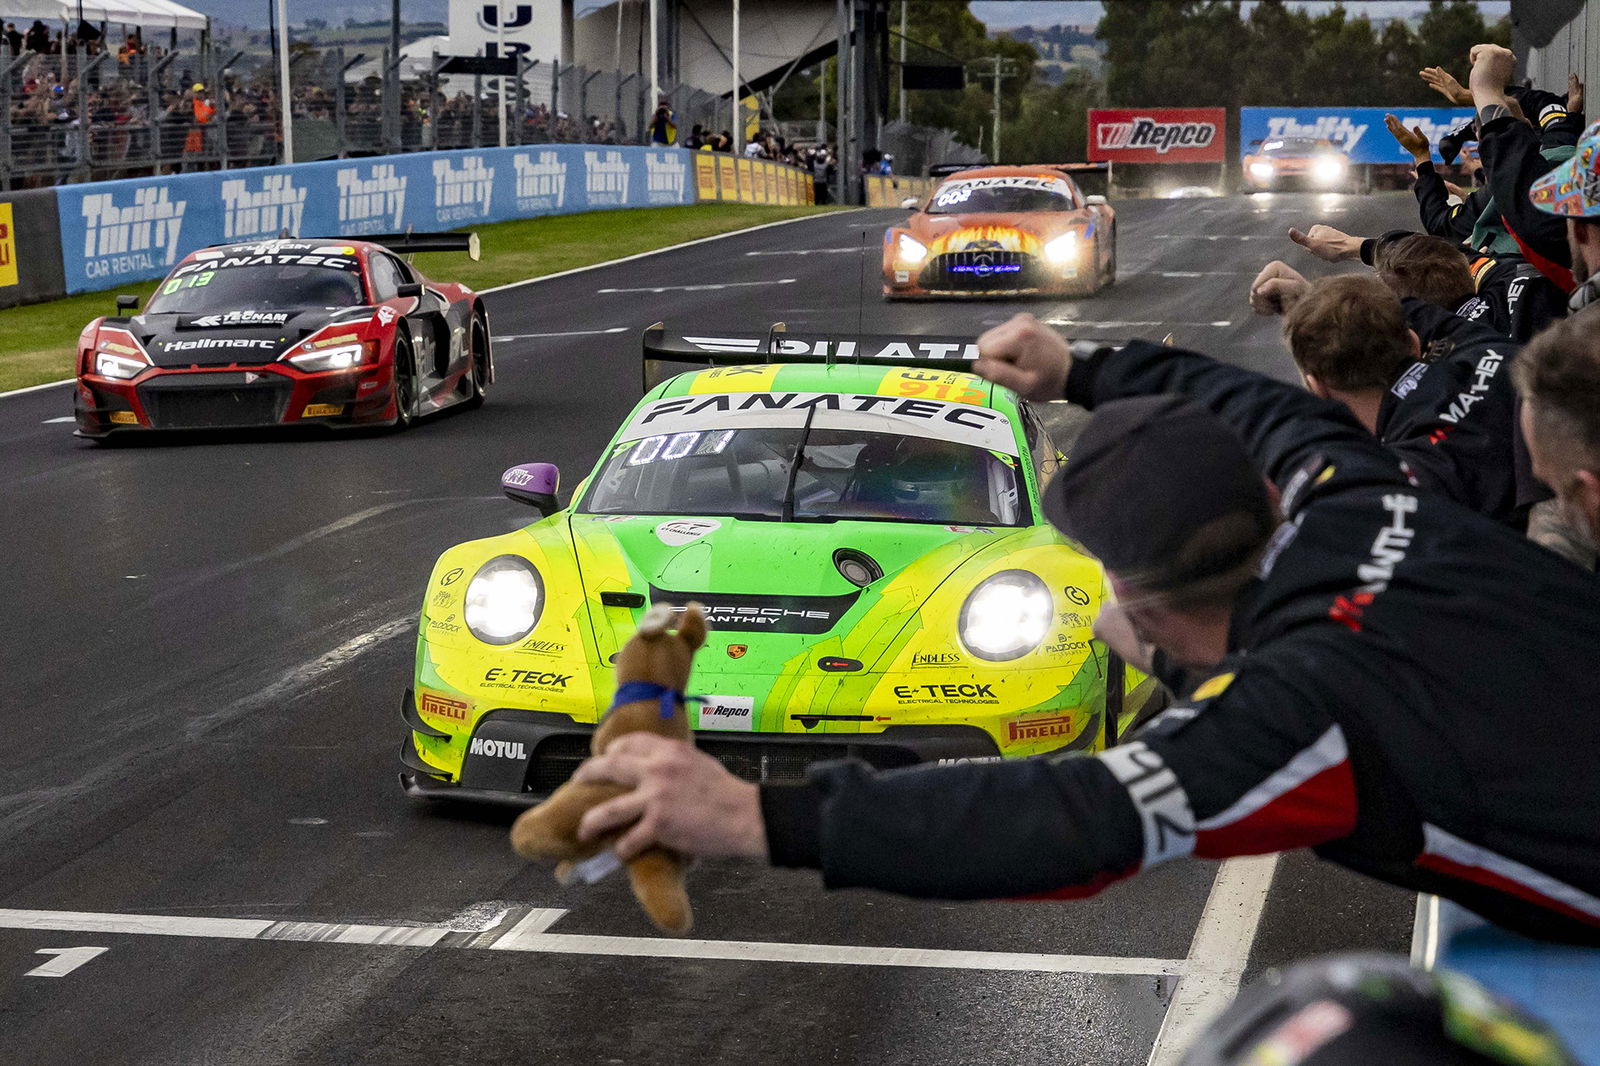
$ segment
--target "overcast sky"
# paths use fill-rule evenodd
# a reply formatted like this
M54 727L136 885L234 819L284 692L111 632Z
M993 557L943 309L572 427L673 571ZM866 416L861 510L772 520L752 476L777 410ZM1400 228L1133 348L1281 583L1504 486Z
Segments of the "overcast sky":
M1031 0L1027 2L1010 2L1006 0L974 0L970 5L972 12L992 29L1026 25L1045 26L1054 24L1091 25L1097 22L1103 11L1101 3L1088 0ZM1356 14L1365 13L1374 18L1386 18L1419 14L1426 10L1427 4L1418 0L1375 0L1371 2L1347 0L1345 7ZM1488 18L1496 18L1509 12L1509 0L1480 0L1478 5ZM1335 6L1332 2L1305 1L1296 5L1314 11L1323 11ZM1246 10L1254 5L1245 3Z

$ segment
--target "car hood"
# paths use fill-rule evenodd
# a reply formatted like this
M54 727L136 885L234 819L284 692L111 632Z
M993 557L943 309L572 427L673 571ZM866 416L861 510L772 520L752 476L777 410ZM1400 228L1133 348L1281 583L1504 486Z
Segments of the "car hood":
M237 364L258 365L273 362L290 347L318 331L335 324L349 324L353 336L375 314L372 307L318 308L294 311L146 314L127 319L106 319L101 328L121 329L133 334L156 367L225 366Z
M694 601L705 606L714 642L747 645L750 669L761 669L812 649L854 657L869 664L939 585L973 555L1015 531L1003 528L860 521L786 523L719 517L656 517L573 515L571 529L588 595L591 622L602 644L624 642L636 624L633 612L602 606L602 593L624 590L676 605ZM866 554L884 574L861 589L841 576L834 557L842 548Z
M940 246L939 251L958 250L971 240L993 240L1007 247L1020 236L1025 240L1029 237L1042 238L1053 236L1083 224L1085 219L1078 211L999 214L978 213L955 215L937 215L919 214L911 218L908 227L914 237L931 248L936 241Z

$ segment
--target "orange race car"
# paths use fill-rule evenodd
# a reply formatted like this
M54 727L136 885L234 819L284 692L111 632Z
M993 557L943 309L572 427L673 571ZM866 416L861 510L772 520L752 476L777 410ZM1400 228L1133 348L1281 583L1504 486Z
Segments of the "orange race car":
M949 167L946 178L904 224L886 230L883 254L883 293L886 298L956 296L1087 295L1113 283L1116 271L1115 214L1103 195L1085 196L1071 174L1091 170L1104 173L1104 164Z
M1278 137L1252 143L1242 162L1246 193L1294 187L1318 190L1337 190L1349 187L1352 182L1352 168L1342 142L1327 139L1304 137Z

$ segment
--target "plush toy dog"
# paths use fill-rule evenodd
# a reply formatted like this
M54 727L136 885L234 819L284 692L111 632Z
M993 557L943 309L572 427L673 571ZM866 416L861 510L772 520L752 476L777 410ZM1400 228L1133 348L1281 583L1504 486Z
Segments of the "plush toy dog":
M698 604L690 604L678 620L676 633L667 630L673 618L671 608L663 604L646 611L634 636L625 645L616 659L617 693L592 737L591 753L601 755L612 740L628 732L647 731L683 741L692 738L684 697L694 655L706 640L706 621ZM565 882L576 864L609 849L621 831L586 844L576 838L580 819L590 808L629 791L620 785L567 782L542 803L519 816L510 831L513 849L525 858L558 858L557 877ZM692 927L693 917L684 882L684 860L669 851L654 847L627 863L632 890L647 914L661 931L682 935Z

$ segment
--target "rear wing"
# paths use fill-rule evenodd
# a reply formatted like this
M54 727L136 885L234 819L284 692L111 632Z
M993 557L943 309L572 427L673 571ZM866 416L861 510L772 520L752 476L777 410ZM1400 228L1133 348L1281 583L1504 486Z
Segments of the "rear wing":
M481 260L481 248L478 234L445 232L435 233L409 233L398 234L361 236L342 239L365 241L381 245L393 252L406 255L422 252L466 252L472 261Z
M943 177L969 170L1011 165L1051 169L1066 174L1095 173L1108 173L1110 164L1104 162L1077 162L1073 163L1007 164L980 163L966 164L935 164L928 169L931 177Z
M975 336L946 336L789 333L784 323L776 323L763 333L697 332L693 335L669 334L660 321L644 331L642 350L644 388L646 392L670 376L662 371L662 364L677 363L717 366L774 363L818 364L853 363L967 372L978 357Z

